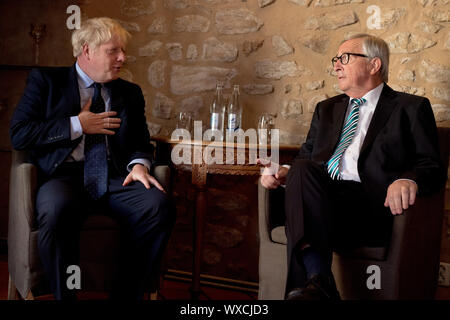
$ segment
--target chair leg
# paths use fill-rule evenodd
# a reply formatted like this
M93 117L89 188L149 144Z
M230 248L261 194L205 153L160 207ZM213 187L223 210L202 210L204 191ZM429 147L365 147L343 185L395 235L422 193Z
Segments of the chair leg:
M28 293L26 298L24 299L22 297L15 286L15 285L10 275L9 274L8 289L8 295L7 299L9 300L33 300L35 299L31 291L31 289Z
M20 296L12 280L10 275L9 274L8 289L8 294L7 299L10 300L19 300L20 298Z

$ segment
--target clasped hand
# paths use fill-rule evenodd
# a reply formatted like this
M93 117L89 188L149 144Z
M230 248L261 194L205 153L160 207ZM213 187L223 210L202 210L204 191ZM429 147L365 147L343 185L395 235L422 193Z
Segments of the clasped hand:
M78 115L84 134L102 134L113 135L116 133L110 129L115 129L120 127L121 119L116 117L117 112L113 111L97 113L90 112L90 107L92 102L90 99L83 107L79 115Z
M261 185L268 189L276 189L281 185L285 184L287 174L289 169L285 167L279 166L279 164L269 160L257 159L257 164L264 166L263 172L261 176Z

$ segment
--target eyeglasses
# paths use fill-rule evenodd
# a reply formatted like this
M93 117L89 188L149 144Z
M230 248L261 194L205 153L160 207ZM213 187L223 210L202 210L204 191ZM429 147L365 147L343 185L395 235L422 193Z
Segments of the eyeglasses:
M350 54L351 55L368 58L368 56L363 54L355 53L349 53L345 52L347 53L342 53L342 55L333 57L331 60L333 67L338 60L344 65L348 64L350 58Z

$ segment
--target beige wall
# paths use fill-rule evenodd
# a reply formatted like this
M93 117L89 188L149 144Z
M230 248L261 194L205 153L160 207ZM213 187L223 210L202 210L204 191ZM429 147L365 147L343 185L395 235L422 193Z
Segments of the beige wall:
M129 59L122 76L139 84L146 96L148 121L153 134L169 135L174 127L176 113L181 110L195 111L198 120L208 123L209 107L216 81L223 81L228 88L224 91L229 94L231 84L241 84L244 107L243 128L255 127L257 116L263 112L270 112L277 115L276 126L281 129L282 142L298 144L304 139L316 102L339 93L329 59L334 56L341 40L352 33L367 32L380 36L388 42L392 51L389 84L399 90L426 96L431 100L438 121L450 119L450 29L450 0L444 0L246 0L142 0L26 1L0 1L1 22L0 59L2 64L31 65L34 61L32 40L28 34L31 23L46 23L47 33L40 46L40 65L64 65L72 63L66 8L73 3L79 5L83 17L109 16L120 20L133 36L128 49ZM377 25L377 7L380 18Z

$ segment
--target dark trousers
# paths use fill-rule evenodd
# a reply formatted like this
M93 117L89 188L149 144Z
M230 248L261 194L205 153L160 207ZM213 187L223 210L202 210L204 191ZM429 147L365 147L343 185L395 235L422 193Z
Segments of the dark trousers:
M288 274L286 292L295 287L302 287L306 280L306 272L301 260L301 244L308 244L315 250L321 253L331 269L332 252L346 250L363 246L383 246L388 243L392 228L392 216L388 208L384 207L383 203L376 202L365 192L361 183L353 181L333 180L329 177L325 167L312 161L296 159L290 169L287 177L285 194L286 234L287 238Z
M118 281L114 284L114 288L111 294L111 298L142 299L145 292L145 286L152 271L156 268L155 264L160 258L166 245L175 221L175 211L167 196L153 185L148 191L141 182L134 182L127 186L121 186L125 178L116 174L110 169L107 194L97 201L93 201L86 192L83 185L83 163L64 163L51 177L45 178L37 193L36 203L37 217L39 229L38 238L38 248L45 272L56 299L70 299L75 297L74 290L68 290L66 283L68 275L66 271L69 265L79 265L79 249L80 231L83 224L92 208L100 208L118 222L124 232L127 246L124 251L126 255L121 258Z

